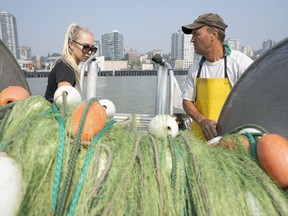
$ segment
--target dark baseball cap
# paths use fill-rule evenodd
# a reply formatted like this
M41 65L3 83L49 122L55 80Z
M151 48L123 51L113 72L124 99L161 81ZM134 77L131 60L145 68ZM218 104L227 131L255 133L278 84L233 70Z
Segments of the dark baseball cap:
M197 29L202 27L206 25L216 27L224 31L225 31L226 27L228 27L229 26L225 24L223 20L218 14L210 13L205 13L207 14L200 15L193 23L186 25L182 26L182 29L183 33L187 34L191 34L193 29Z

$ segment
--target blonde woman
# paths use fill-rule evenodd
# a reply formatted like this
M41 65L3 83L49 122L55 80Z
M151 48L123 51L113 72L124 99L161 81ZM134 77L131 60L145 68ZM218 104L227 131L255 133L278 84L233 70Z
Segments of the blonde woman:
M58 59L55 65L51 71L48 78L48 82L45 94L46 99L52 102L54 95L55 91L61 86L70 86L75 87L80 80L80 71L78 66L80 62L84 62L92 55L96 53L97 49L94 45L94 36L92 32L86 27L80 26L74 23L72 23L67 29L65 38L64 43L62 56Z

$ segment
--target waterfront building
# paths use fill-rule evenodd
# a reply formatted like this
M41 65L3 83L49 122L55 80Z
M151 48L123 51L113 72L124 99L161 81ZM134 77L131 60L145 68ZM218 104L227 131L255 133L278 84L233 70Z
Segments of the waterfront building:
M96 62L98 67L98 71L104 71L105 65L104 64L105 60L104 56L100 56L96 58Z
M122 60L124 57L124 39L122 33L121 33L117 30L113 30L113 32L111 33L107 33L102 35L102 55L108 60Z
M131 70L132 68L137 66L138 68L136 69L140 69L141 67L140 55L137 50L137 49L129 47L126 47L124 51L125 55L124 59L128 61L128 66Z
M0 12L0 38L8 48L16 59L19 59L18 38L17 29L16 18L12 15L7 12Z
M34 65L32 61L33 60L22 60L21 59L17 60L17 61L20 67L23 71L30 72L34 71Z
M242 52L249 57L252 58L254 57L254 50L252 46L251 45L247 45L242 48Z
M96 55L96 57L103 55L102 54L101 46L100 41L96 40L95 39L94 44L97 48L97 51L95 55Z
M61 56L60 54L52 54L54 55L49 55L46 60L46 61L48 64L46 65L50 65L47 67L50 69L52 69L56 62Z
M28 46L19 46L19 59L22 60L31 60L32 55L31 54L31 48Z
M185 69L183 70L189 69L189 68L194 61L194 52L195 54L193 42L192 44L191 41L191 35L186 35L180 30L176 31L178 32L172 34L171 39L171 62L170 60L171 66L175 69Z
M171 39L171 59L174 60L183 60L183 54L184 54L183 50L184 46L183 47L184 42L184 39L182 30L178 30L177 32L172 34Z
M156 56L154 55L158 54L163 57L164 55L164 54L163 50L160 49L154 50L147 53L148 56L146 57L151 60L153 56Z
M154 68L152 63L142 63L142 70L153 70Z
M183 69L184 61L185 60L171 60L171 65L174 69L175 70L182 70Z
M263 52L269 49L276 44L276 41L274 40L268 39L267 41L263 41L262 46L262 50Z
M144 54L143 53L140 57L140 61L142 65L142 70L153 70L154 68L154 64L152 62L151 57L150 59L148 53Z
M229 38L225 40L224 43L229 45L229 46L232 50L236 50L240 51L240 42L237 40L233 38Z
M127 70L128 68L128 61L104 61L104 68L101 70L110 71L123 70Z
M183 53L183 69L185 70L189 69L192 63L194 63L194 56L195 54L194 45L195 44L191 43L191 35L187 35L185 34L182 36L184 36Z

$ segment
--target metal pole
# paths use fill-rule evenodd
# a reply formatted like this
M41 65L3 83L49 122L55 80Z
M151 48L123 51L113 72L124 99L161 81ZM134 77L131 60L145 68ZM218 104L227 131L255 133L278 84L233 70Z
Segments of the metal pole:
M87 78L87 99L96 98L97 88L98 69L98 66L95 58L93 58L90 67L88 71Z

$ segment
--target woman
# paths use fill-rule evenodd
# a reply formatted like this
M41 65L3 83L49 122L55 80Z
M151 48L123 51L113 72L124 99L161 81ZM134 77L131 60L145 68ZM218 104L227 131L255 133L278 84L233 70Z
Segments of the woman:
M96 53L97 49L94 45L94 36L92 32L87 28L73 23L68 27L65 38L64 42L63 53L61 57L57 61L55 65L51 71L48 78L48 82L45 94L45 98L51 102L53 102L54 94L57 89L61 86L71 86L75 87L80 81L80 71L78 66L81 61L85 62L90 56Z

